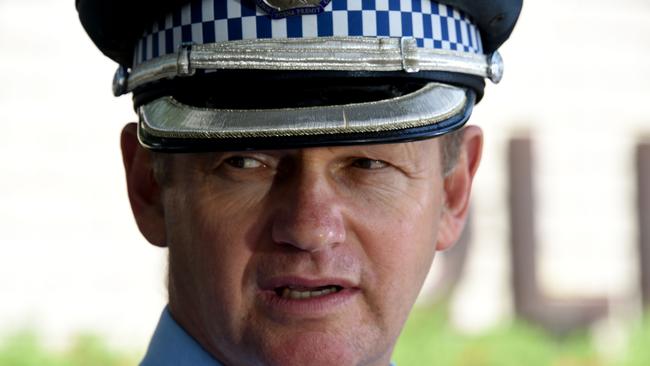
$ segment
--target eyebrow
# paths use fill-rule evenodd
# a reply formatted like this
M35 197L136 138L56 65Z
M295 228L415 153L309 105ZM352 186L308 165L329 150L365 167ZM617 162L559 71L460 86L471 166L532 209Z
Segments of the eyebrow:
M198 153L195 155L205 162L211 162L218 159L227 154L241 155L254 154L266 154L280 158L286 156L298 156L301 152L310 150L321 149L328 150L332 155L349 154L356 154L369 156L378 155L378 159L387 159L393 160L397 159L402 162L417 162L422 155L427 155L423 146L426 141L415 141L411 142L407 142L383 144L366 144L360 145L338 146L311 147L305 148L283 149L251 150L221 151Z
M411 161L413 161L424 155L428 155L423 145L419 141L414 142L389 144L375 145L367 145L359 146L359 151L364 153L373 154L379 153L383 155L386 154L392 157L402 158Z

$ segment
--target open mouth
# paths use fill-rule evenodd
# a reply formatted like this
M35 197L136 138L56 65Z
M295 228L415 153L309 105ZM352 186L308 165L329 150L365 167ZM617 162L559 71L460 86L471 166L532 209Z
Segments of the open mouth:
M288 276L266 277L259 285L259 298L262 306L272 318L281 321L294 321L298 319L317 319L349 311L349 307L361 292L356 281L338 277L328 277L322 276L317 278L311 277L286 275Z
M320 297L339 292L343 290L343 286L333 285L326 285L328 286L313 287L287 286L283 286L275 288L274 291L276 295L284 299L307 299Z

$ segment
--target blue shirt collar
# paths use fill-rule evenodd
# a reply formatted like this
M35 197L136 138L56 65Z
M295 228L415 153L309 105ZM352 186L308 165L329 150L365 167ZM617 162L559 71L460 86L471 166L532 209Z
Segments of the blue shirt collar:
M144 358L139 366L177 366L182 365L205 366L223 366L216 360L173 319L167 306L163 311Z

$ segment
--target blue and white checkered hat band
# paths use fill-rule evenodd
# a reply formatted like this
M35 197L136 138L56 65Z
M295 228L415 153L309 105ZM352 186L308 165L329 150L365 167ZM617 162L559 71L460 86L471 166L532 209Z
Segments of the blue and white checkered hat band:
M480 35L477 27L466 15L451 7L428 0L332 0L320 14L297 15L281 19L272 19L261 9L257 7L254 0L193 0L182 8L157 21L147 30L136 46L134 58L134 66L161 56L176 53L181 45L186 43L201 44L238 40L255 39L307 38L337 36L363 36L377 38L390 38L413 37L419 48L447 50L476 54L483 54Z

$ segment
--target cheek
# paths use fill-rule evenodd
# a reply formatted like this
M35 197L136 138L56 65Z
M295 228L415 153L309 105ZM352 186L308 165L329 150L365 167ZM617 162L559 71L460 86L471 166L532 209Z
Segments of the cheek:
M246 206L242 205L240 200L214 196L207 200L208 192L201 194L192 201L195 202L188 216L193 218L191 240L195 250L201 257L196 259L203 264L202 268L206 275L213 279L219 288L214 290L222 290L231 295L218 297L233 300L238 300L243 296L242 292L245 270L255 251L255 243L252 237L256 235L250 232L258 229L257 224L262 220L254 210L249 210Z
M363 204L358 204L356 210L362 215L356 215L357 231L368 237L367 240L361 240L367 250L375 253L369 258L378 257L395 267L409 263L419 263L418 259L422 257L424 263L429 262L425 259L435 253L435 244L441 217L442 205L442 184L436 180L428 183L419 182L399 191L395 191L388 195L377 194L371 199L366 200Z
M369 282L368 288L375 289L369 294L370 300L378 309L383 308L385 313L383 317L393 323L393 327L400 328L415 300L430 268L435 252L435 247L441 210L441 191L439 185L410 194L404 194L385 201L373 208L366 206L360 220L356 222L356 232L367 259L370 263L365 274Z
M253 248L247 241L247 234L257 217L232 199L228 199L200 189L194 189L191 193L173 200L168 222L170 258L170 274L174 279L177 300L200 317L202 323L206 325L205 331L213 337L233 339L240 337L238 333L240 318L250 306L245 300L251 297L244 292L251 286L244 286L246 269L252 258ZM211 334L216 331L226 334ZM170 286L170 297L174 295Z
M420 210L413 210L410 215L404 214L390 219L385 217L383 221L374 226L375 230L371 235L375 236L374 245L368 245L367 249L369 258L376 258L376 266L387 283L392 281L400 288L402 293L407 289L411 295L418 292L421 284L428 273L435 251L436 239L438 230L439 218L438 210L432 207L424 212ZM412 288L406 288L410 283Z

